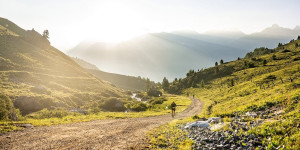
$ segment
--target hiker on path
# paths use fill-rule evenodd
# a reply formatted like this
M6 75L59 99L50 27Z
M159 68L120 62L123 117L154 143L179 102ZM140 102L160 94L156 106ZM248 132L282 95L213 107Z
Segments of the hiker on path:
M176 103L173 101L171 105L172 115L173 119L175 115Z

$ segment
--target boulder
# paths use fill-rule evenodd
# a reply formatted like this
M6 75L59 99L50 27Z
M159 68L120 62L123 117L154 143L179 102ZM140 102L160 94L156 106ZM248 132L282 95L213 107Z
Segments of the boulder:
M21 124L20 127L27 128L32 128L35 127L31 124Z
M209 123L206 121L196 121L198 122L194 122L190 124L188 124L183 128L187 129L193 127L209 127Z
M257 113L253 112L246 112L245 115L251 117L255 118L257 115Z
M208 118L208 123L215 124L215 123L219 123L221 119L220 117L210 117L212 118Z

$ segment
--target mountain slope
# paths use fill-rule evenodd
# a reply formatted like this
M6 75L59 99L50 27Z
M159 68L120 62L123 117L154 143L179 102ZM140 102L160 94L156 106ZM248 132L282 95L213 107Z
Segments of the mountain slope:
M92 101L99 100L103 97L113 96L118 97L122 96L123 91L113 86L109 83L103 81L97 78L78 65L68 56L51 46L49 41L34 30L25 31L13 23L4 18L0 18L0 89L0 93L6 97L10 98L13 102L15 107L20 109L23 114L25 114L47 108L63 107L70 108L83 106Z
M118 87L119 87L126 90L137 90L146 91L147 83L147 79L139 77L136 77L123 75L112 73L105 72L100 70L94 65L87 62L81 59L77 58L72 58L74 61L84 68L88 70L87 71L91 73L97 77L99 77L99 78L112 83ZM154 87L155 83L149 80L152 87L153 85Z
M83 68L93 70L99 70L99 68L98 67L83 60L79 58L76 58L72 57L73 60L79 65Z

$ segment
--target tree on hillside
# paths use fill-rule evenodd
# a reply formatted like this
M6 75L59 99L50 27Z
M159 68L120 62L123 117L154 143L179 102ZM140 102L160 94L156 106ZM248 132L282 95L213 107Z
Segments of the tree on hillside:
M297 42L295 45L296 48L299 46Z
M297 39L300 40L300 36L299 35Z
M215 66L218 66L218 62L215 62Z
M146 80L146 91L149 91L151 87L150 79L148 77Z
M49 39L49 31L48 30L44 30L43 33L43 35L42 35L44 38Z
M222 58L220 61L220 64L223 64L224 62Z
M282 43L278 43L278 47L281 47L282 45Z
M167 78L165 77L164 76L162 83L162 87L164 91L167 91L169 88L169 82Z
M203 78L200 83L200 86L203 87L204 87L205 84Z
M219 67L217 65L215 68L215 74L218 74L219 72Z
M276 60L276 55L274 53L272 56L272 60Z
M188 70L190 71L185 75L188 77L194 75L195 71L191 69L192 70Z
M263 61L263 66L265 66L267 64L267 60L265 58Z
M235 86L234 85L234 80L233 79L229 79L227 83L229 87Z
M176 78L173 80L176 82L179 80Z
M197 82L194 80L192 83L192 87L195 88L197 87Z

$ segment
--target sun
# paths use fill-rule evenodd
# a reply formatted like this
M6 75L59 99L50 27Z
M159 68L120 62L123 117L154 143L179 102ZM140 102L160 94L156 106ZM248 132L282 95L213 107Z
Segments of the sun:
M86 21L91 23L89 23L89 28L87 28L87 30L89 38L91 38L102 41L115 43L120 42L127 40L144 33L141 29L141 25L142 23L139 15L125 5L110 3L100 8L95 11L90 15L90 19Z

